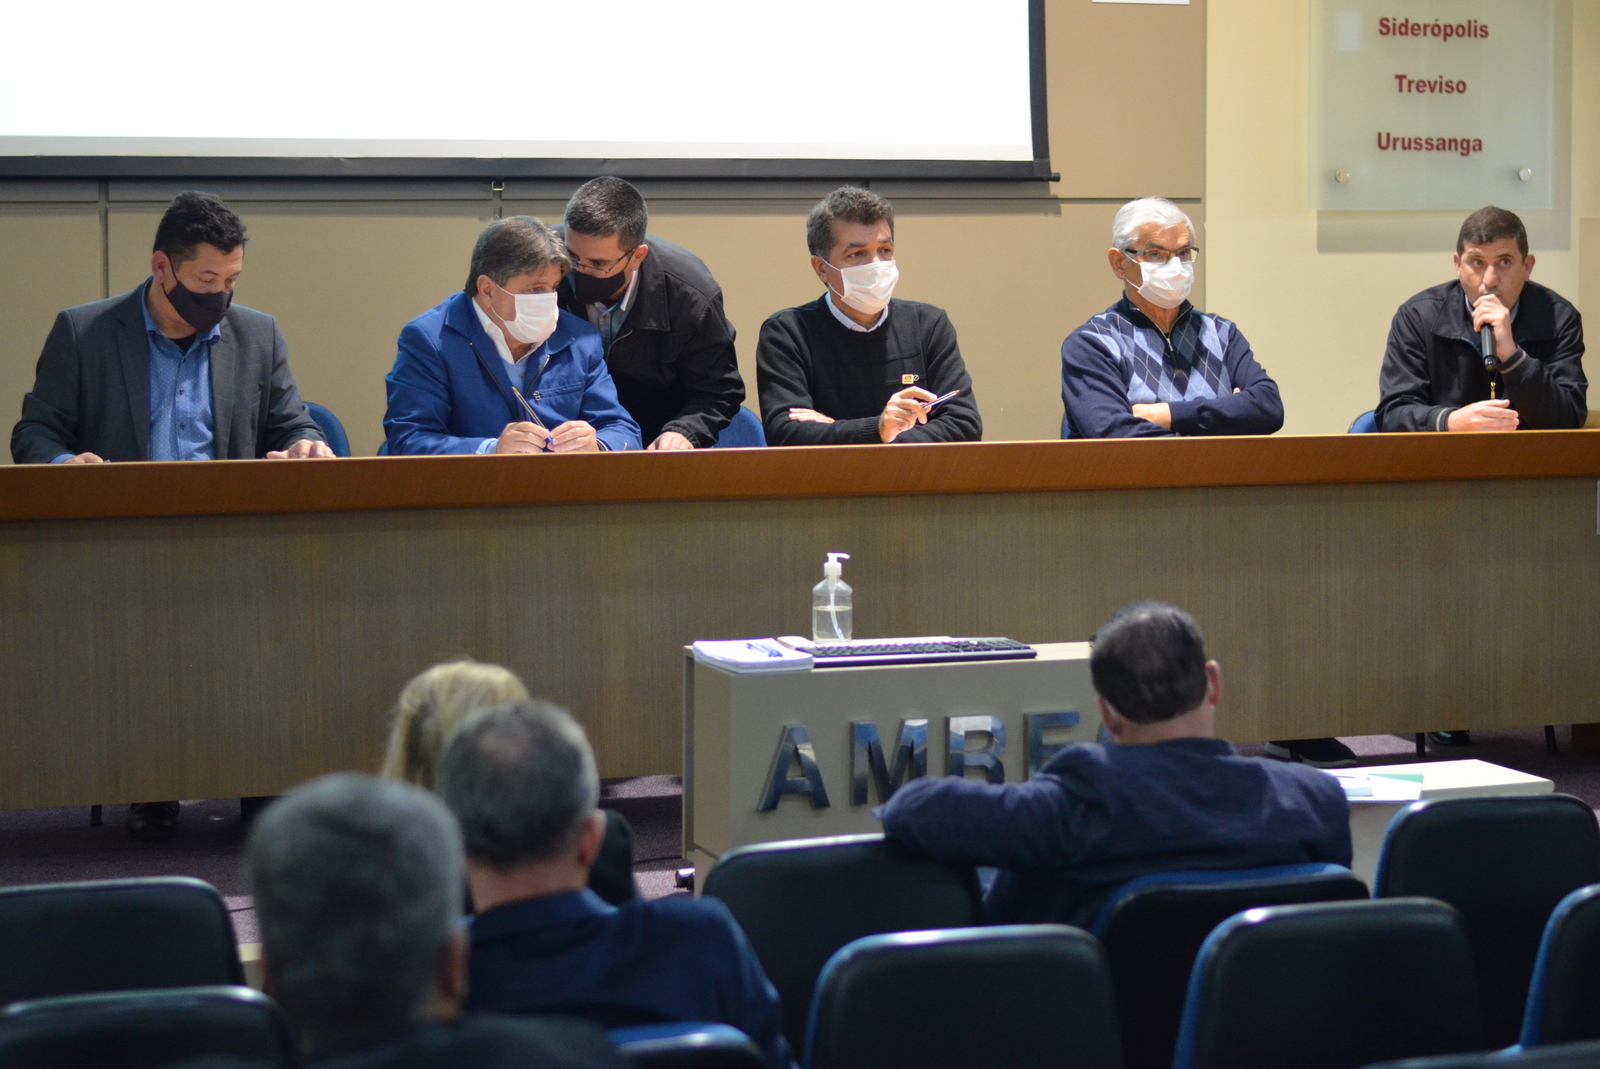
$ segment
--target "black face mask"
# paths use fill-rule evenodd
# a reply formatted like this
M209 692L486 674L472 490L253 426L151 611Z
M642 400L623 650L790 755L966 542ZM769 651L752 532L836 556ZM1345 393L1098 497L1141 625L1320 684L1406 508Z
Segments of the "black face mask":
M580 304L608 304L620 296L627 281L626 269L614 275L603 277L596 277L574 270L571 275L576 298Z
M200 293L190 290L179 281L174 270L173 274L174 288L164 293L173 308L184 321L201 333L208 332L220 322L231 306L232 294L227 291Z

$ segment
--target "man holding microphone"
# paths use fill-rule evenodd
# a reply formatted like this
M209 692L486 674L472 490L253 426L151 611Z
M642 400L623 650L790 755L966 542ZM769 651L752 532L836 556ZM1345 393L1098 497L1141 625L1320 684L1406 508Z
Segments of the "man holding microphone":
M1406 302L1394 316L1380 376L1381 399L1375 414L1381 431L1490 431L1523 429L1572 429L1582 427L1587 416L1581 317L1572 304L1553 291L1529 280L1536 258L1529 254L1526 229L1515 213L1488 206L1470 215L1461 227L1454 258L1458 279L1426 290Z

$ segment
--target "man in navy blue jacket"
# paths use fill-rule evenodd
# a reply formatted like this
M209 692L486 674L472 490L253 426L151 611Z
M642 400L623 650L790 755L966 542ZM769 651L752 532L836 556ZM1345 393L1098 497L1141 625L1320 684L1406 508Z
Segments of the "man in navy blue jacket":
M556 291L572 264L564 244L544 223L525 215L493 221L476 240L465 289L408 323L401 333L396 361L386 380L389 401L384 423L390 454L525 453L639 449L640 428L619 402L597 330L580 318L559 310Z
M771 1069L793 1069L793 1055L781 1032L782 1014L778 996L726 906L712 899L668 898L610 906L586 887L603 838L605 821L596 808L599 784L594 758L582 729L567 712L547 703L525 701L487 707L469 716L455 731L440 764L439 792L460 823L466 849L468 880L476 913L470 928L468 1008L516 1014L550 1014L579 1017L610 1027L682 1021L720 1022L740 1029L762 1048Z
M1145 198L1125 204L1115 216L1109 260L1112 273L1124 283L1124 297L1069 335L1062 345L1064 418L1061 437L1270 434L1281 428L1284 414L1276 385L1255 360L1247 341L1231 321L1196 310L1188 300L1194 277L1194 227L1184 211L1163 198Z
M888 838L945 862L1001 868L985 902L993 923L1065 923L1088 927L1111 892L1131 878L1162 871L1238 869L1309 862L1351 864L1348 802L1332 776L1305 766L1238 756L1229 742L1214 737L1216 709L1223 690L1219 663L1206 658L1202 636L1191 616L1169 605L1147 601L1123 608L1096 632L1090 669L1101 715L1113 744L1078 744L1062 750L1028 783L1001 786L957 777L919 778L899 789L879 811Z

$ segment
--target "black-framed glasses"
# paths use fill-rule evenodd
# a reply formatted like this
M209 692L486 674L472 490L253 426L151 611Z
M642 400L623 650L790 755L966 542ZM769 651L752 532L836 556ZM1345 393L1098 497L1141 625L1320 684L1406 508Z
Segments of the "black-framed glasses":
M584 273L600 277L608 277L614 270L631 256L638 246L631 248L618 257L609 261L599 261L587 260L579 255L568 246L567 250L573 261L574 267Z
M1181 262L1188 263L1194 262L1200 251L1198 247L1192 246L1182 250L1176 251L1159 248L1142 249L1130 248L1122 250L1127 255L1136 257L1138 262L1159 265L1165 264L1175 257Z

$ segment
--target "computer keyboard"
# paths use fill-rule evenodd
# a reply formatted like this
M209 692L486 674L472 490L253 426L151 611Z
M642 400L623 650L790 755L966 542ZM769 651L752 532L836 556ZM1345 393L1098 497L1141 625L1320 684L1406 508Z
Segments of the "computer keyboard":
M786 637L779 640L814 655L814 667L853 667L940 662L1028 659L1037 657L1037 652L1029 645L1004 637L974 638L938 636L922 638L817 643Z

